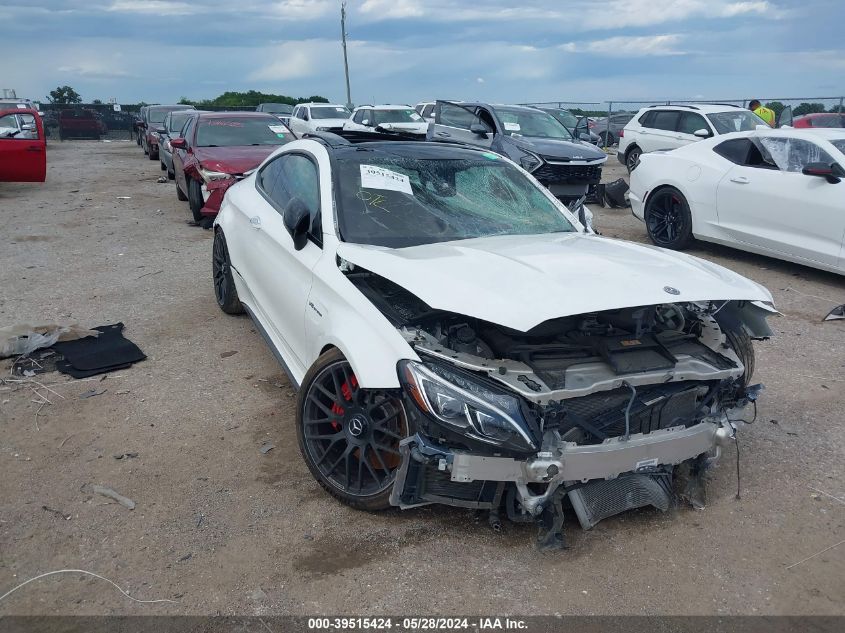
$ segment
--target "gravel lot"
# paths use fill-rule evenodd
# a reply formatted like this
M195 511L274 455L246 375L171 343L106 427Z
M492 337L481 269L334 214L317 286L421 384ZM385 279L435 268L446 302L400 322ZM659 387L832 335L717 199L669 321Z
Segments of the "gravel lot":
M501 534L491 532L483 515L444 507L366 515L338 504L315 484L296 448L292 389L249 318L225 316L214 303L211 280L211 232L187 225L188 205L177 201L173 183L158 184L159 169L132 142L80 142L50 143L47 184L0 184L0 324L61 322L93 326L122 321L128 337L145 351L149 359L100 381L75 381L56 373L39 376L52 403L40 409L29 387L0 384L0 594L38 573L67 568L87 569L112 579L138 599L168 598L175 603L136 604L102 581L78 575L53 576L28 585L0 603L0 614L474 614L845 614L845 545L786 568L842 540L845 532L844 321L821 323L822 316L845 299L843 277L719 247L698 245L692 253L727 266L769 287L784 317L774 320L775 339L757 344L757 380L766 384L756 423L741 434L742 499L736 500L735 451L727 451L709 486L706 510L640 511L607 520L585 533L571 515L567 523L570 550L544 555L533 549L534 528L507 524ZM597 228L607 236L646 242L644 227L625 209L595 209ZM107 485L137 502L133 511L88 492L87 484ZM618 178L622 169L611 156L605 178ZM95 398L78 397L93 387L108 390ZM258 450L267 439L276 447L265 455ZM0 361L0 375L9 376L9 361ZM137 458L114 459L124 452L138 452Z

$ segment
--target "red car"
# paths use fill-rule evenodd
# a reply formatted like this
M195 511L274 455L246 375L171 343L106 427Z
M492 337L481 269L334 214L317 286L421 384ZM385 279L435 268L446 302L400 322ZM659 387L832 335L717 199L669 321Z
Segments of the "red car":
M59 136L60 140L72 138L89 138L99 140L104 131L104 126L101 120L93 110L85 109L68 109L59 111L58 118Z
M273 115L255 112L209 112L196 114L186 122L182 138L174 138L170 142L178 198L189 202L192 215L197 222L218 212L226 190L256 167L279 146L296 138L287 126Z
M845 114L837 113L812 113L805 115L795 117L793 121L792 126L796 128L841 128L845 127Z
M37 111L32 109L25 109L17 108L0 108L0 182L44 182L46 175L46 143L43 122Z
M141 129L141 136L140 145L150 160L159 160L159 142L160 134L159 130L163 124L165 117L169 112L181 110L195 110L194 106L190 105L158 105L154 106L147 106L143 111L143 119L140 125Z

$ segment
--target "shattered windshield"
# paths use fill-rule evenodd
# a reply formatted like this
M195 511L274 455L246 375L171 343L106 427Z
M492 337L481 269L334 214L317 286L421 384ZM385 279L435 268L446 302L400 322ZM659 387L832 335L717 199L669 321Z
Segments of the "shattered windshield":
M765 125L769 127L765 121L752 112L745 110L736 110L727 112L713 113L706 115L716 130L718 134L724 134L743 131L750 131L756 129L756 125Z
M288 130L276 117L251 117L201 118L198 124L196 136L196 146L203 147L248 146L255 145L281 145L293 139Z
M526 109L496 108L496 113L502 122L506 135L548 138L570 140L572 136L563 124L546 112Z
M575 231L573 226L549 197L534 183L495 154L437 148L384 148L372 149L359 146L338 156L339 178L339 226L343 241L396 248L498 235L526 235Z
M321 106L317 107L311 107L310 112L311 119L344 119L349 117L351 113L347 108L340 106Z

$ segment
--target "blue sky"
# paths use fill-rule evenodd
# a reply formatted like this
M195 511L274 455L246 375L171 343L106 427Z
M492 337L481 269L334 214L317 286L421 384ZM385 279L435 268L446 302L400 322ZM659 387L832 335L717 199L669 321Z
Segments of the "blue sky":
M564 0L515 3L511 0L349 0L347 25L353 102L414 102L438 98L477 99L497 102L564 101L604 101L608 99L713 99L845 94L845 55L842 32L845 16L844 0L625 0ZM87 100L117 98L118 102L173 102L181 96L204 99L228 90L257 90L299 96L320 94L339 102L345 101L339 19L340 0L26 0L4 0L0 88L16 88L18 95L41 100L55 85L70 84Z

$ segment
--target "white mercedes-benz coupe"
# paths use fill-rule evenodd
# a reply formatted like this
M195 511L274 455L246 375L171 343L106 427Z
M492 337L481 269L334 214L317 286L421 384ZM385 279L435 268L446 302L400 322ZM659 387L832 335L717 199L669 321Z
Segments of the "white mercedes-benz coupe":
M666 510L678 496L701 504L704 472L724 446L735 441L736 422L760 389L749 383L755 362L751 340L771 335L765 319L775 312L767 289L726 269L687 255L601 237L587 230L545 187L512 161L482 148L358 132L312 134L279 148L250 176L228 190L214 227L213 268L215 298L226 313L248 312L298 390L296 418L299 448L314 477L331 494L353 507L371 510L439 503L489 511L494 526L505 512L511 520L539 522L541 547L561 547L564 501L585 528L626 509L650 505Z
M658 246L681 250L696 238L845 275L845 159L845 130L779 128L726 134L670 151L643 154L632 170L629 195L634 215L645 222L649 237Z

